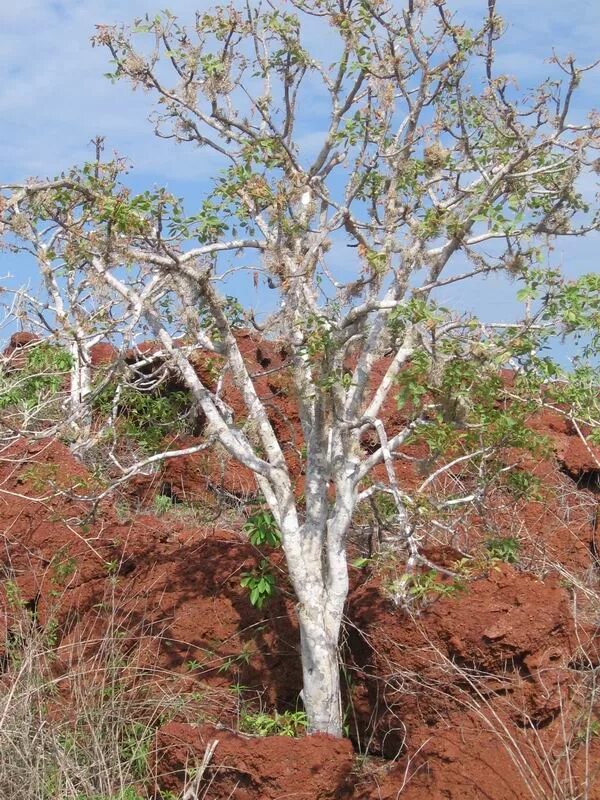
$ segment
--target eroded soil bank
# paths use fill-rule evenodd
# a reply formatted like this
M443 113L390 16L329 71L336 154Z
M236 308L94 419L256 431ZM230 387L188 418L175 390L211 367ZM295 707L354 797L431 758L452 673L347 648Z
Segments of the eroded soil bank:
M126 486L89 516L91 506L68 495L93 493L96 478L58 442L17 442L3 454L0 470L0 520L3 574L0 608L2 682L6 689L15 670L10 650L23 634L24 617L32 630L52 631L54 698L48 701L48 715L68 714L74 686L64 677L82 668L92 684L106 668L107 641L119 655L120 683L143 688L146 698L170 696L169 712L152 721L152 781L140 787L148 798L178 797L213 741L218 742L199 785L207 800L283 799L414 800L600 799L600 649L598 472L596 458L560 415L543 413L531 425L550 436L552 451L544 461L513 453L540 479L544 492L536 499L517 499L499 491L488 502L485 514L470 514L454 537L433 536L424 546L429 561L441 569L442 589L424 590L408 608L393 604L390 588L398 565L386 550L353 566L342 648L347 738L262 736L251 726L257 715L300 711L301 679L294 602L280 551L253 548L244 532L242 507L255 493L251 476L218 452L173 460L152 475ZM267 558L278 577L278 593L262 610L252 606L239 578ZM482 546L491 536L518 539L519 548L510 559L491 558ZM264 386L280 404L276 416L282 428L295 418L282 385ZM401 463L398 473L406 485L417 478ZM351 546L353 557L369 555L358 538ZM260 358L274 364L279 354L260 352ZM460 581L446 576L444 569L460 575ZM155 498L171 498L163 507Z

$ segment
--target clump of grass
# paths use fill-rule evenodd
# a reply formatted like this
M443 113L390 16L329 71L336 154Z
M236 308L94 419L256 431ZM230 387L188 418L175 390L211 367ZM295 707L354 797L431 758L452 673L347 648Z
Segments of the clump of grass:
M240 716L240 731L260 736L270 736L275 735L293 737L299 736L305 732L307 725L307 717L304 711L289 711L279 712L275 711L271 714L263 712L254 713L246 712Z
M81 639L74 644L60 645L54 617L50 631L17 595L9 601L9 631L4 644L3 675L0 684L0 797L4 800L145 800L151 793L155 728L176 716L187 718L182 698L165 691L165 677L156 665L142 666L141 641L117 626L109 610L105 636Z
M519 557L519 553L521 546L520 542L516 537L507 536L503 537L496 537L488 539L485 544L485 548L490 559L501 561L512 564L516 563Z
M161 516L165 514L170 511L173 507L173 501L171 497L167 495L159 494L154 497L153 504L154 510L157 515Z

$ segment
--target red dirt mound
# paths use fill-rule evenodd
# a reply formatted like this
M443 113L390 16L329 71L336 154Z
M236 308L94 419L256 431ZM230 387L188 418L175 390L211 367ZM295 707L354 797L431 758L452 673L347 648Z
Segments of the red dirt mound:
M180 793L191 768L201 762L207 747L213 740L218 742L208 769L206 781L214 798L230 798L234 800L282 800L290 797L296 800L342 800L355 797L351 774L354 758L353 750L349 741L320 735L298 738L275 736L265 738L240 735L226 729L205 725L196 727L178 723L171 723L158 730L156 741L158 782L161 789Z
M555 457L535 461L521 453L506 452L505 460L530 470L543 482L539 499L518 499L497 488L487 498L487 505L466 514L452 533L429 532L425 552L431 562L452 571L466 558L461 589L445 576L442 593L428 592L405 608L394 606L388 595L385 554L374 558L365 571L353 570L343 645L347 739L240 736L233 731L243 709L297 710L301 683L295 610L280 552L258 552L242 532L241 508L257 495L252 476L217 449L173 460L92 511L77 495L97 492L97 480L60 443L20 441L4 451L0 465L0 519L3 577L0 594L0 641L10 641L24 607L38 627L54 622L61 653L52 667L59 678L76 661L94 659L104 635L114 630L141 666L156 669L155 689L200 697L202 725L193 728L178 717L157 732L158 781L163 790L180 791L186 767L200 762L209 741L220 740L207 773L212 782L207 800L258 798L385 800L479 800L600 798L598 724L600 709L594 690L600 660L598 602L600 571L598 534L597 453L583 442L576 427L557 413L542 412L530 424L551 439ZM301 489L297 416L285 369L285 353L246 334L241 338L245 357L262 375L256 380ZM240 576L267 557L278 575L279 592L262 611L251 606ZM513 537L520 547L513 567L485 555L485 543L492 537ZM397 471L404 487L423 481L413 460L400 460ZM224 382L223 397L243 425L243 406L231 383ZM174 502L162 516L151 513L155 495L167 495ZM95 366L110 363L111 349L99 344L92 354ZM11 344L16 359L29 339L21 334ZM177 446L201 442L199 437L180 440ZM404 455L423 457L415 444ZM0 667L7 668L5 654L0 644ZM196 369L211 370L200 357ZM402 422L396 408L386 411ZM355 760L350 739L362 758Z

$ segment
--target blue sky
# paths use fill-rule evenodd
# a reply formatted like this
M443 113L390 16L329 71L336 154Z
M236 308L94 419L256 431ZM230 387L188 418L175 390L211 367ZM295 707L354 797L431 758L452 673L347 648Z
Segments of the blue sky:
M88 141L97 134L105 135L110 146L131 157L136 167L136 178L147 183L155 180L194 187L207 176L207 160L196 151L156 141L146 118L152 106L149 96L132 93L125 84L112 86L102 75L109 69L106 51L89 46L95 23L124 21L166 5L183 19L190 19L195 9L209 6L197 0L166 0L153 5L149 0L7 0L0 4L0 112L2 123L0 138L0 173L2 180L55 173L90 156ZM576 52L581 60L591 60L600 54L600 4L592 0L572 0L569 4L552 0L499 0L498 8L509 24L509 32L499 49L501 69L517 74L523 87L549 73L544 60L555 46L559 53ZM485 11L488 0L449 0L448 7L472 20ZM598 98L599 78L594 79L582 103L591 107ZM319 29L314 30L314 44L326 46L326 35L319 41Z
M209 6L198 0L165 0L155 5L146 0L6 0L0 6L0 182L35 176L49 176L91 157L90 141L95 135L105 135L107 147L129 157L135 166L131 181L136 190L163 183L193 206L204 191L216 165L205 152L155 139L147 117L153 106L150 96L133 92L124 84L113 85L102 76L109 68L106 52L89 45L95 24L131 21L135 16L167 6L184 20L190 20L195 9ZM550 68L544 61L555 47L559 54L576 53L580 61L592 61L600 55L600 3L590 0L498 0L498 9L509 25L508 33L499 47L499 70L517 75L523 89L549 74ZM585 241L560 244L556 256L570 275L595 270L600 236L594 236ZM472 21L487 10L487 0L448 0L447 7ZM600 73L589 79L579 101L582 110L600 105ZM511 311L513 289L499 284L494 287L494 314ZM472 289L467 297L455 295L463 289L451 289L443 301L473 303L480 292ZM315 48L327 50L327 33L316 27L310 31ZM0 256L0 274L14 268L7 256Z

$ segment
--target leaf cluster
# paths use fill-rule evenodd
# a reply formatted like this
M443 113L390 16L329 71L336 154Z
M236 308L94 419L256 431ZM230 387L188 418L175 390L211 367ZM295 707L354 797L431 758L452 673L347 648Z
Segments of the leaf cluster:
M172 436L185 431L189 423L191 405L189 395L187 391L158 390L151 392L141 391L130 385L122 386L111 384L103 389L96 397L94 404L95 410L102 417L107 417L112 413L116 403L119 429L124 436L133 440L147 452L156 452L167 434Z
M266 545L275 548L281 546L281 534L271 511L266 508L261 508L248 517L244 526L244 530L252 544L257 547L265 546Z
M0 410L21 405L30 410L37 408L49 397L65 390L65 382L73 363L72 357L66 349L60 346L42 342L29 347L26 352L24 365L17 370L4 368L0 374Z
M242 587L248 589L250 597L250 601L252 605L260 609L270 600L274 597L276 589L276 580L269 563L266 559L262 559L256 569L251 571L242 573L240 584Z
M292 737L300 736L307 729L308 721L306 713L301 711L291 711L279 712L275 711L271 715L263 712L255 713L244 713L240 719L240 729L244 732L260 736L270 736L274 735Z

